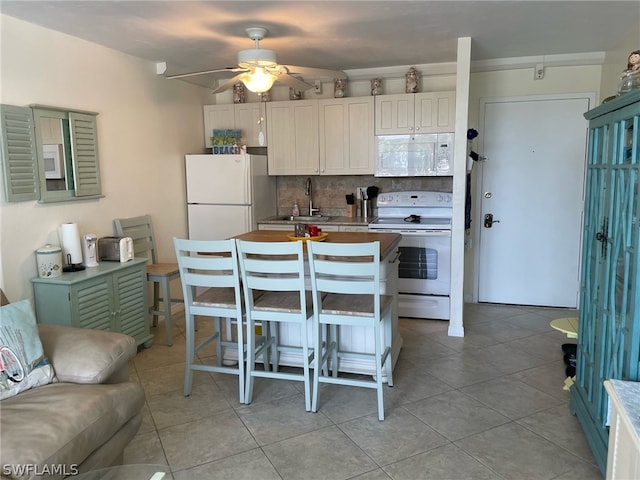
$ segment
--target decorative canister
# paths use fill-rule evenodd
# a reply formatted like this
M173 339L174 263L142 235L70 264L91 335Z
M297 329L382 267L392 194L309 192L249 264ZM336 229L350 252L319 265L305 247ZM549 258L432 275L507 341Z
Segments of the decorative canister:
M334 80L334 98L342 98L346 97L347 93L347 79L338 78Z
M417 70L412 66L407 72L405 76L406 82L405 93L417 93L418 89L418 74Z
M36 250L36 256L38 273L40 278L51 278L60 276L62 273L62 251L61 247L49 244L47 244Z
M289 99L292 100L301 100L302 98L302 91L296 89L292 87L290 87L289 90Z
M246 99L246 92L245 87L243 83L239 82L239 83L233 85L233 102L236 103L245 103Z
M258 94L261 102L270 102L271 100L270 89L269 91L263 92Z
M382 94L382 79L380 78L373 78L371 81L371 95L375 96L381 94Z

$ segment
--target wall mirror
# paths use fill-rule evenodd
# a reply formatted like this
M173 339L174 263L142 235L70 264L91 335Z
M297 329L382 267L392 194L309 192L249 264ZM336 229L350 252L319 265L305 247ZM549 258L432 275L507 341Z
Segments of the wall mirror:
M97 142L96 113L62 109L54 107L35 105L24 107L0 105L0 145L3 159L2 166L4 173L5 195L9 202L18 201L37 200L44 203L95 198L101 198L101 186Z
M69 196L73 196L74 187L72 161L71 142L68 116L66 112L59 112L34 109L33 113L35 125L37 156L41 160L38 165L40 182L41 200L65 199Z
M47 107L32 106L33 113L38 164L38 172L40 187L40 202L62 201L91 196L100 194L99 173L97 158L97 150L95 114L58 110Z

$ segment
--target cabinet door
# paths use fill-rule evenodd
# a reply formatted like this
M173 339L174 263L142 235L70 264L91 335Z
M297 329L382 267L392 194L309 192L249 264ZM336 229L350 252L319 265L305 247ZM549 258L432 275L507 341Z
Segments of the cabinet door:
M235 113L234 104L225 104L223 105L207 105L203 107L204 117L204 144L206 148L212 148L212 142L211 138L213 129L235 129Z
M318 102L314 100L308 101L297 101L271 102L267 105L268 143L269 175L314 175L319 173L318 117Z
M320 174L335 175L361 175L374 173L374 140L373 117L373 97L359 97L358 98L336 99L320 101L319 107L320 145Z
M106 276L102 276L77 284L70 286L70 292L71 310L73 318L71 324L76 327L112 331L114 330L114 317L112 279L110 275Z
M31 109L27 107L19 107L8 105L0 105L0 144L2 159L2 166L4 182L5 198L7 202L13 202L39 199L39 182L36 140L34 126L34 121Z
M455 92L431 92L415 94L415 133L430 133L453 132L455 119Z
M415 94L399 94L395 95L379 95L375 97L375 135L406 134L414 133L415 121Z
M266 108L264 103L245 103L243 104L235 104L235 128L242 130L242 143L249 147L267 146L266 121L265 123ZM262 146L259 141L259 135L262 130L265 139Z
M149 329L147 318L146 273L145 264L140 266L136 266L113 273L113 291L115 311L115 330L134 337L138 343L147 339L149 335Z
M640 315L637 286L640 273L638 268L640 241L638 233L638 217L640 213L640 200L637 189L640 172L640 109L636 103L590 119L589 152L586 177L585 214L584 220L578 343L576 373L576 383L571 391L571 405L580 420L597 462L603 470L607 452L608 397L602 381L610 379L640 380Z

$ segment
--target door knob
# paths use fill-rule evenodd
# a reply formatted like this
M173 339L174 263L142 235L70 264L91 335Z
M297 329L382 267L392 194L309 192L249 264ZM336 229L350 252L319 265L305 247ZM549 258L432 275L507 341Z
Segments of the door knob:
M500 223L500 221L498 220L494 220L493 216L494 215L489 213L484 215L484 227L487 228L491 228L494 222L495 223Z

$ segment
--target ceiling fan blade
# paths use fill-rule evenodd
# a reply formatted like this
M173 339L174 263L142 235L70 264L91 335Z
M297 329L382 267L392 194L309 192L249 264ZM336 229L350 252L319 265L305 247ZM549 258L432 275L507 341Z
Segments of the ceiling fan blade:
M314 87L314 86L300 79L286 73L282 73L277 77L277 81L286 85L296 90L301 91L307 90Z
M303 75L315 76L333 78L339 78L346 79L347 75L342 71L323 69L308 67L297 66L289 65L282 65L287 69L289 73L295 73Z
M212 70L195 72L180 74L173 75L164 77L167 79L175 79L212 73L225 72L232 72L245 71L246 69L235 67L227 67L225 68Z
M221 85L220 85L210 93L212 94L216 94L226 90L234 85L239 82L240 82L240 78L242 74L238 74Z

